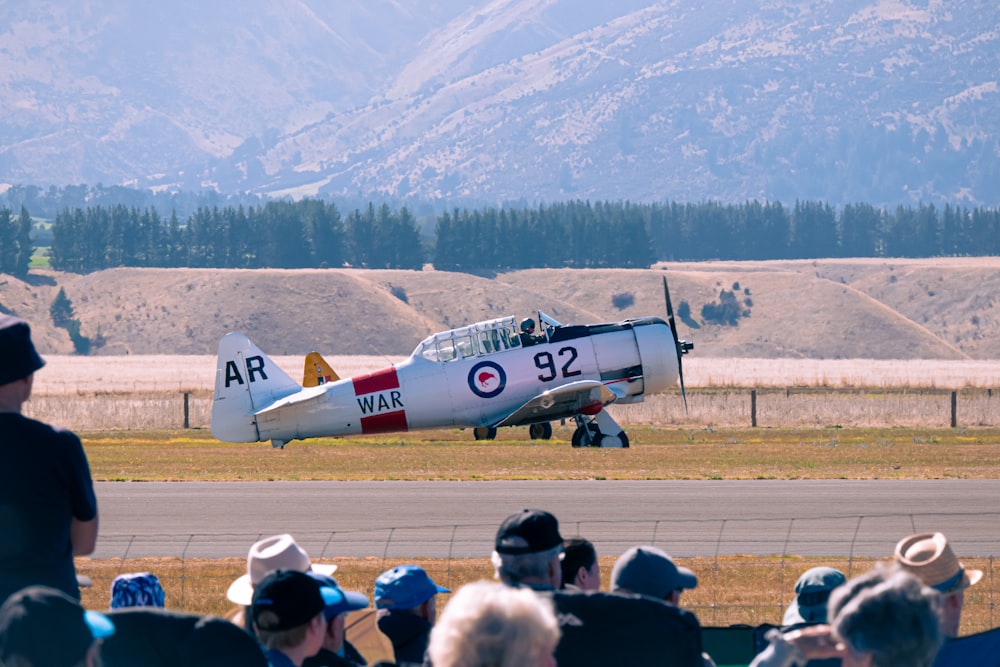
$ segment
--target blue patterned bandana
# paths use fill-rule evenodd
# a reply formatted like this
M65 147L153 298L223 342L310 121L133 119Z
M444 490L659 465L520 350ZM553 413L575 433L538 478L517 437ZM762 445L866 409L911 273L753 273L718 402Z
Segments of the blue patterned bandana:
M114 579L111 588L111 609L130 607L165 607L165 596L164 591L156 576L148 572L121 574Z

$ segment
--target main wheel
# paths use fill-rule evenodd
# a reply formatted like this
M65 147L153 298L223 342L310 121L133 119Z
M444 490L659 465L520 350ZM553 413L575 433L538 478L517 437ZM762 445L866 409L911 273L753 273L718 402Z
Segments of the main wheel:
M585 435L584 428L578 428L574 430L571 440L572 447L577 448L587 446L588 443L585 440Z
M604 448L629 448L630 444L626 432L622 431L616 435L602 434L598 435L595 442L596 446Z
M476 427L473 431L475 440L491 440L495 439L497 433L497 429L492 427Z
M551 439L553 430L551 424L548 422L532 424L529 427L529 434L531 439L538 439L547 440Z

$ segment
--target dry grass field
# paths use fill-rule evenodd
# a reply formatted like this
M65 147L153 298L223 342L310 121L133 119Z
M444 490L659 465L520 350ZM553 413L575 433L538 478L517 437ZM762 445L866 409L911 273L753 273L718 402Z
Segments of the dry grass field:
M993 479L1000 468L1000 428L967 429L929 428L702 428L630 426L631 450L571 448L569 426L557 426L550 441L529 440L526 429L503 429L495 441L474 441L470 432L453 429L337 439L324 438L290 442L284 449L275 450L267 443L220 443L205 430L84 433L83 438L94 478L105 481L436 480L479 481L522 479L611 480L682 479L702 480L751 479Z
M483 275L443 272L341 269L299 270L116 269L81 276L48 271L32 274L27 281L0 275L0 306L32 322L43 354L70 354L74 349L65 331L52 327L48 309L59 288L65 289L86 336L105 339L96 355L158 354L207 355L215 353L217 341L228 331L244 331L271 355L300 355L315 349L326 355L407 355L420 339L436 331L503 315L530 316L540 309L566 323L613 321L631 317L665 314L661 278L668 277L675 309L686 303L692 317L677 321L682 337L695 341L698 358L837 359L1000 359L1000 258L946 258L926 260L873 259L754 262L665 263L646 270L594 270L538 269ZM721 290L734 291L748 314L733 327L704 320L701 308L718 302Z

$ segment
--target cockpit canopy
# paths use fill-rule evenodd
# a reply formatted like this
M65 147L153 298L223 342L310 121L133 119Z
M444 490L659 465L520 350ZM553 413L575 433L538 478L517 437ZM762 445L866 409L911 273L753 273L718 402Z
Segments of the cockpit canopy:
M432 361L448 361L465 358L483 356L521 347L521 340L518 334L516 318L509 316L486 321L434 334L420 342L414 351L413 356L420 356Z

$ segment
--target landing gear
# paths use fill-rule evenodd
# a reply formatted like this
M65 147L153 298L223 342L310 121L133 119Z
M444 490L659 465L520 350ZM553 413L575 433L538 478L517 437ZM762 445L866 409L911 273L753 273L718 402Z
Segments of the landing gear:
M573 433L571 443L573 447L629 448L630 444L627 435L607 413L603 411L594 417L588 417L584 415L576 415L574 418L578 426Z
M599 433L595 424L580 423L585 420L579 416L575 418L578 424L572 435L571 443L574 448L593 446Z
M620 431L617 435L609 434L601 434L598 441L598 446L604 448L630 448L630 443L626 433L624 431Z
M495 439L497 433L497 429L492 427L476 427L473 431L475 440L491 440Z
M543 440L547 440L551 439L553 431L551 424L547 422L532 424L529 427L529 434L531 439L535 440L539 439Z

